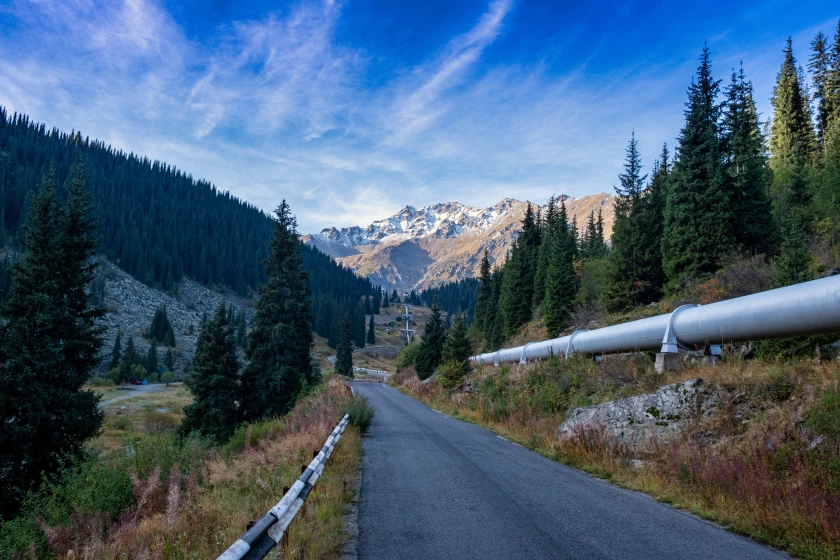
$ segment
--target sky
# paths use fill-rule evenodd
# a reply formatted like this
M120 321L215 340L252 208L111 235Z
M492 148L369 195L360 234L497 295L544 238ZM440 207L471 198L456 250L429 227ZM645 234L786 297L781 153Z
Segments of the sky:
M452 201L483 207L508 197L543 202L553 193L581 196L613 190L631 132L635 132L645 167L650 169L664 142L673 148L682 123L686 93L705 40L711 50L714 77L726 80L741 63L755 87L756 101L764 119L771 114L769 101L786 38L792 36L795 57L805 66L811 40L819 30L833 39L840 12L836 0L745 2L621 2L541 0L304 0L291 2L234 0L0 0L0 105L65 131L76 130L121 149L170 163L269 212L285 197L297 216L302 234L330 226L364 225L403 208Z

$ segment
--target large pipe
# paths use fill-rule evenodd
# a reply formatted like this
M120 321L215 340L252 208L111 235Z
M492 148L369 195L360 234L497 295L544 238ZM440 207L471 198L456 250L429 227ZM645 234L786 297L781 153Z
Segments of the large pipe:
M670 313L590 331L577 331L571 335L471 357L471 361L481 364L496 364L506 362L521 362L576 353L592 355L622 352L657 350L670 353L677 352L677 347L692 348L737 342L836 332L840 332L840 275L812 281L701 306L683 306Z

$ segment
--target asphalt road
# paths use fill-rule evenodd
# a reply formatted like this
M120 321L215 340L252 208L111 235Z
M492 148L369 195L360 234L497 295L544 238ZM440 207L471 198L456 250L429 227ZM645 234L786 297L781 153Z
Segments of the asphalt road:
M624 490L543 457L507 441L482 428L443 415L386 385L355 383L354 388L360 394L368 397L377 414L363 442L364 455L359 510L359 558L363 560L458 559L775 559L789 556L728 532L711 523L659 503L642 494Z

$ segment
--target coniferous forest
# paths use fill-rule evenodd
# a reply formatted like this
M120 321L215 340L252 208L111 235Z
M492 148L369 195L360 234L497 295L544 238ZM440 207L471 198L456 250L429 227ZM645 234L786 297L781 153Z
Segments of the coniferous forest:
M0 247L18 244L18 233L32 204L33 196L50 168L54 167L56 186L59 198L67 198L65 186L72 165L81 154L85 159L100 238L99 252L133 276L146 284L168 290L187 277L209 286L226 287L242 295L252 295L266 281L265 262L273 229L272 221L265 213L210 184L164 163L120 151L76 132L64 133L32 121L25 115L10 115L0 107ZM369 280L361 278L335 264L328 256L301 244L300 249L303 264L309 275L309 286L315 298L325 293L339 302L355 302L380 293ZM7 261L0 263L0 296L8 290Z
M704 46L698 67L687 92L683 125L673 152L665 145L655 159L645 166L635 133L630 136L616 190L614 232L606 244L600 215L592 214L581 229L567 216L563 200L552 197L545 208L529 207L521 225L521 231L505 263L492 270L486 254L475 296L473 334L481 349L493 351L532 319L541 318L551 338L573 327L582 328L594 308L619 314L667 297L704 303L801 282L837 272L840 262L837 239L840 235L840 23L832 42L821 33L814 38L805 70L794 55L789 39L784 47L772 97L773 114L763 121L757 111L752 85L744 66L729 71L726 81L716 78L710 50ZM761 347L771 357L815 349L814 339L762 342ZM456 312L470 308L459 301L466 285L462 281L433 291Z

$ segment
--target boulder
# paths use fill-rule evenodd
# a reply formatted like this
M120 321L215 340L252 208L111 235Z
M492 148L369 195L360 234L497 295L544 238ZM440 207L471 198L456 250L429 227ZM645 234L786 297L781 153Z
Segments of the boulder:
M718 395L708 390L701 379L694 379L689 381L663 386L653 394L646 394L596 405L575 409L557 431L557 436L562 439L571 437L580 430L597 427L603 428L608 434L616 437L630 446L637 446L655 436L659 441L667 440L677 434L687 423L698 420L720 405L721 400Z

